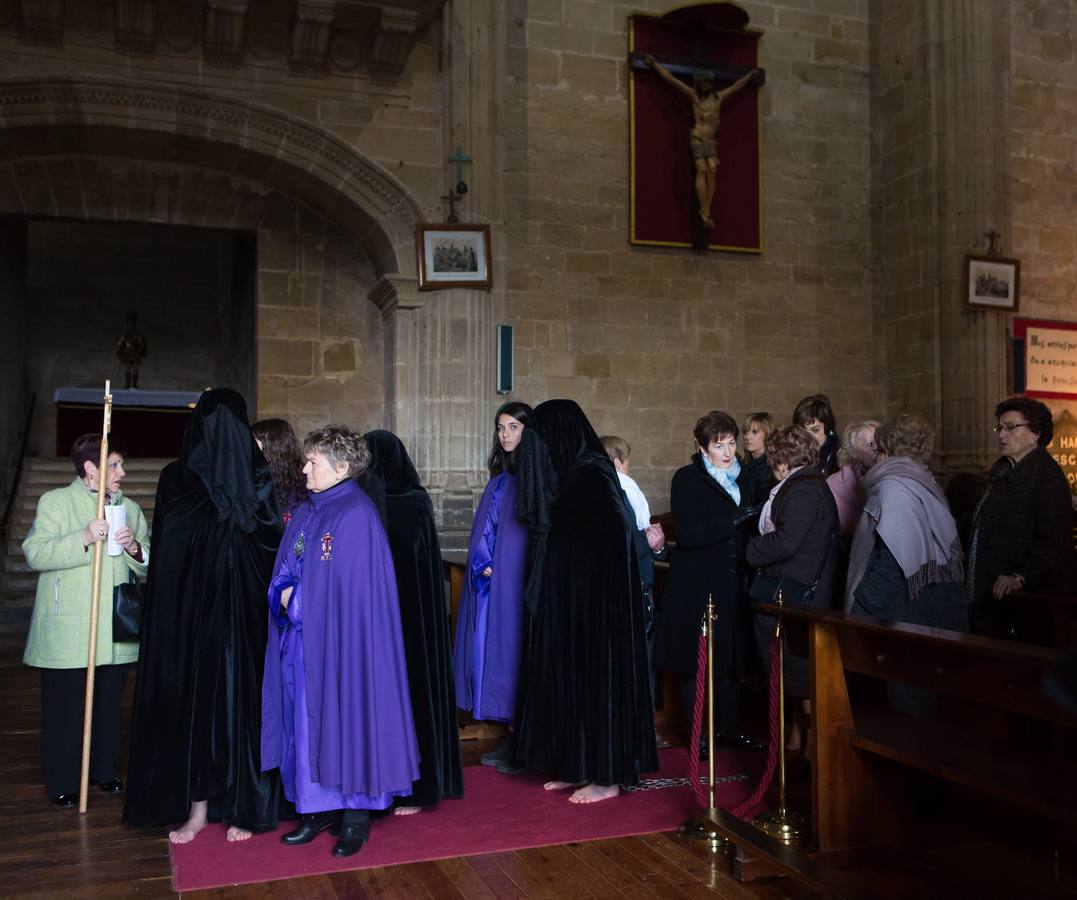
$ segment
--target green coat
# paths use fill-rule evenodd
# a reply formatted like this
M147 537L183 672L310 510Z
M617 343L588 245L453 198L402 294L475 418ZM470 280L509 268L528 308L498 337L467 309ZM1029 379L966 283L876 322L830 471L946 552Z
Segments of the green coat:
M40 498L34 522L21 548L29 566L40 573L32 619L23 661L30 666L57 669L83 668L87 666L93 554L93 544L84 548L82 534L88 522L96 517L96 496L77 477L70 485L47 492ZM137 504L121 495L127 522L142 548L143 562L138 562L125 552L115 557L103 556L96 656L97 666L127 663L138 660L139 643L113 643L112 638L113 587L128 580L130 570L145 578L149 554L149 533L146 520Z

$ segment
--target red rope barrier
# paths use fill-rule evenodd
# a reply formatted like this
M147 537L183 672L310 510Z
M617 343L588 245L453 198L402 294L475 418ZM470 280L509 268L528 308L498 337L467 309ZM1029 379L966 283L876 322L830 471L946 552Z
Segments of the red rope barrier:
M772 785L777 766L780 737L779 722L779 667L778 639L776 635L772 648L769 693L769 713L770 735L766 767L754 792L746 801L729 812L736 817L743 818L760 803ZM699 751L706 677L707 635L700 634L697 658L696 689L690 742L688 747L689 757L689 776L694 794L698 804L705 809L708 805L707 791L699 776ZM709 752L715 752L713 735L708 738Z
M702 717L707 665L707 634L700 633L698 645L696 680L691 735L688 747L689 758L689 776L698 804L704 808L708 808L708 797L699 776L699 755ZM713 735L708 740L708 746L713 753Z

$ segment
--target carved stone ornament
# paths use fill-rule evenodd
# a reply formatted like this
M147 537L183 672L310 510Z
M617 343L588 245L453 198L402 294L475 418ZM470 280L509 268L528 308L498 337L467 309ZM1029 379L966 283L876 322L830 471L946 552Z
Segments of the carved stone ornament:
M348 71L357 68L362 58L362 49L360 43L354 36L339 31L332 36L329 47L329 58L333 66L341 70Z
M115 44L117 51L128 54L141 55L152 54L156 41L156 8L153 0L115 0Z
M288 43L288 34L287 27L284 22L271 22L263 21L250 24L248 28L247 47L253 57L261 61L265 61L283 57Z
M246 0L208 0L205 21L205 55L208 60L219 65L237 66L242 62L247 4Z
M301 0L297 5L292 23L289 57L289 66L293 74L317 76L324 74L327 68L327 57L333 17L333 0Z
M190 11L174 10L162 15L160 27L160 36L163 43L173 50L180 52L188 51L197 45L200 39L200 32L199 25L195 17Z
M106 0L83 0L83 2L74 5L70 12L71 26L76 33L85 38L93 40L99 39L108 33L112 25L110 5Z
M416 11L398 8L384 8L378 25L375 32L372 55L369 66L369 74L372 81L386 83L395 82L403 72L416 35L418 15Z
M56 46L62 43L64 35L64 0L21 0L21 21L23 38L27 43Z

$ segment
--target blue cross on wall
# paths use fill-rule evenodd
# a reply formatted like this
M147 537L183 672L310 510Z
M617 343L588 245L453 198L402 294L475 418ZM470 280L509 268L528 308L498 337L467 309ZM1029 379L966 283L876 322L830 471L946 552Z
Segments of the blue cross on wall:
M464 153L461 146L457 145L454 155L448 156L448 161L456 163L458 183L456 187L456 191L461 194L467 193L468 188L464 176L464 164L473 161L472 157Z

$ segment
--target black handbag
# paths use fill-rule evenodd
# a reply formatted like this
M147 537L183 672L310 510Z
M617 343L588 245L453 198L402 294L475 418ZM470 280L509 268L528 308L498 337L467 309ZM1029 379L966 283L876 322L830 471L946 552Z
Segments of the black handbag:
M113 619L112 638L114 642L136 642L140 641L144 603L144 585L132 572L128 581L115 586L113 594Z
M822 557L814 581L810 585L784 577L757 573L749 589L749 599L755 603L765 603L776 604L780 601L781 605L790 606L806 606L810 605L817 589L834 541L832 534Z

